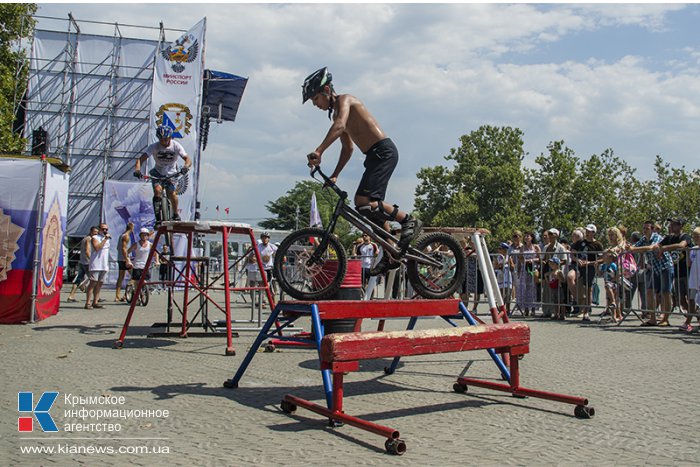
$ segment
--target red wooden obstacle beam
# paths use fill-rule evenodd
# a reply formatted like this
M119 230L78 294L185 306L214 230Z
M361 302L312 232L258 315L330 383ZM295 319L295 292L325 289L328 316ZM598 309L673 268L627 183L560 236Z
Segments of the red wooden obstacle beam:
M400 455L406 451L406 445L397 430L346 414L343 410L343 373L358 370L360 360L455 352L493 348L514 357L515 362L518 356L529 352L530 329L525 323L515 323L432 330L333 334L323 337L320 354L322 369L330 369L333 374L333 393L332 410L289 394L284 396L281 406L283 411L290 413L300 406L327 417L333 422L345 423L386 437L385 447L389 453Z

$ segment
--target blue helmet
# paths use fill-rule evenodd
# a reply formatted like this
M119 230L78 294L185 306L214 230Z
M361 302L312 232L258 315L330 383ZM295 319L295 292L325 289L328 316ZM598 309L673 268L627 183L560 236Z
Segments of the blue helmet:
M171 138L173 133L172 128L168 126L164 125L159 125L156 131L156 135L158 139L164 139Z

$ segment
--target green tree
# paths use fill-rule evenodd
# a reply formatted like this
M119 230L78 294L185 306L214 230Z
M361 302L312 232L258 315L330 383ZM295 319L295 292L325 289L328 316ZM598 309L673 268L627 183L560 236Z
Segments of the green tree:
M645 183L644 187L646 191L645 196L644 211L646 211L648 220L664 221L670 217L681 217L687 219L691 225L700 221L700 171L689 172L684 168L673 168L657 154L654 165L656 179Z
M636 193L639 186L635 178L635 169L614 154L613 149L607 149L599 155L593 155L588 159L580 162L578 173L573 189L578 196L578 202L573 206L574 217L581 226L593 222L600 228L605 228L627 222L624 216L629 214L630 208L636 201Z
M275 216L262 221L258 224L264 228L280 230L293 230L308 227L309 223L312 193L316 193L317 207L324 226L328 225L338 200L338 196L331 189L323 189L320 183L310 180L297 181L294 187L287 191L286 194L266 204L266 209ZM341 218L337 223L335 231L344 245L348 247L357 235L353 226Z
M12 131L15 111L14 104L21 99L25 88L28 74L25 51L19 47L19 42L32 36L35 24L35 20L31 17L37 10L37 4L7 3L0 3L0 152L21 152L25 146L25 141Z
M525 169L525 199L523 204L526 213L530 213L537 230L542 230L554 227L567 234L574 229L578 220L574 216L572 208L578 202L574 187L577 176L578 159L570 148L566 147L563 141L549 142L547 155L541 154L534 160L540 169Z
M418 174L419 183L417 187L415 204L419 216L429 224L436 226L467 227L484 227L490 229L494 239L505 238L513 227L525 225L528 221L522 210L524 178L521 167L524 155L522 132L516 128L485 126L460 138L461 147L451 149L445 160L454 162L451 168L440 166L422 169Z

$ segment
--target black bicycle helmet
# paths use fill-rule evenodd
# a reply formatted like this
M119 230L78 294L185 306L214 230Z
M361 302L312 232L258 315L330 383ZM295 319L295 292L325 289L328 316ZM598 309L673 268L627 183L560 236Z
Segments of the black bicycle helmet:
M325 85L332 85L332 74L328 71L327 67L323 67L307 77L302 85L303 103L312 98L321 91Z

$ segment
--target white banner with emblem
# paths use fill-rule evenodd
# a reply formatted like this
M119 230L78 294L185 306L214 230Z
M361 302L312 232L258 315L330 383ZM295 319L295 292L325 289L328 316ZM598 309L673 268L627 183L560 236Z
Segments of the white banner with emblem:
M173 139L181 144L192 161L192 167L189 173L181 178L181 182L177 184L179 199L179 214L183 220L193 220L195 210L195 200L199 171L199 149L197 135L200 117L206 23L206 18L203 19L172 43L161 42L156 53L151 113L152 133L151 139L156 142L155 129L160 125L170 126L173 131ZM177 164L182 167L182 160Z

